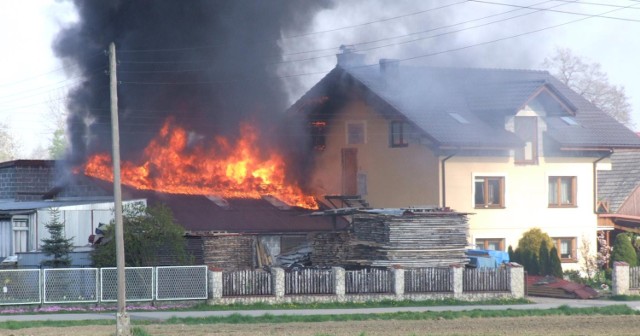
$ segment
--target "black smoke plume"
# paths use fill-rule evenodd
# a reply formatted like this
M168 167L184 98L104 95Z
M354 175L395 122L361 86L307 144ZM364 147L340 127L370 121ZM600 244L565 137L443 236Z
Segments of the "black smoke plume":
M271 64L280 60L281 51L277 41L282 35L304 31L316 12L331 5L327 1L253 0L169 0L161 1L139 0L103 0L97 1L75 0L80 20L76 25L62 31L54 43L54 49L58 57L76 66L84 82L70 93L68 107L70 114L67 125L71 144L68 160L73 164L81 164L90 155L96 152L111 152L108 56L105 52L111 42L116 42L118 65L121 148L123 159L134 159L157 132L166 118L172 115L176 122L200 135L217 135L232 136L237 131L239 121L249 119L266 126L266 133L286 108L287 98Z

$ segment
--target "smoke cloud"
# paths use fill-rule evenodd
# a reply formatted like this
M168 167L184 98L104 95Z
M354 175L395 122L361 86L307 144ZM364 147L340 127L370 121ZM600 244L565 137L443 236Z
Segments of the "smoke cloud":
M67 123L71 146L68 160L73 164L82 163L91 153L110 151L110 105L107 49L111 41L117 45L121 142L123 159L133 159L146 145L168 116L174 116L177 123L195 132L194 140L200 135L215 135L234 136L240 120L251 119L261 125L273 125L289 104L281 81L270 64L280 61L282 51L277 42L282 35L304 32L317 11L332 6L328 1L246 0L223 1L203 0L178 1L118 0L85 1L74 1L80 18L78 24L60 32L53 46L56 55L68 63L73 64L84 80L83 84L70 93L68 107L70 116Z

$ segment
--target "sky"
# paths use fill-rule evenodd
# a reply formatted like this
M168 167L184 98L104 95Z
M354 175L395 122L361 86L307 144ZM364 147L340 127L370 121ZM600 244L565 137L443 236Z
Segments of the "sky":
M401 63L446 66L541 69L545 57L552 56L556 47L568 48L587 61L600 63L612 84L624 86L633 108L632 117L636 130L640 130L640 64L638 56L640 52L640 1L623 0L557 1L510 0L476 1L447 0L435 1L401 0L339 0L332 6L317 13L305 32L283 32L279 44L283 51L282 62L274 67L286 85L289 101L293 102L335 66L335 55L342 44L351 45L365 55L367 63L377 63L380 58L400 59ZM67 1L43 0L0 0L0 41L4 47L0 65L0 123L4 123L20 145L20 159L41 158L36 149L48 147L55 125L57 111L64 110L64 99L67 90L78 83L79 79L71 66L64 64L54 56L51 46L60 29L74 24L78 19L72 4ZM513 5L547 9L543 10L517 8Z

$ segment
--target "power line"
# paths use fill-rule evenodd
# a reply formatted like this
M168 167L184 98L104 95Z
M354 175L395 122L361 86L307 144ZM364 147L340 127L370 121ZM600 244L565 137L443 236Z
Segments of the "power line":
M468 49L475 47L499 42L552 29L583 21L591 18L600 17L605 14L636 6L637 4L626 6L627 7L618 8L601 13L591 15L574 20L521 33L487 41L456 48L449 49L441 51L400 59L397 61L405 61L428 57ZM143 85L193 85L214 84L218 84L245 81L238 79L236 80L202 81L200 82L152 82L130 81L123 81L122 84ZM278 76L273 76L273 78L286 78L299 77L311 75L324 74L331 70L326 70L324 71ZM352 68L370 67L378 65L374 64L354 67ZM386 47L387 46L378 46L378 47L367 49L369 50ZM412 41L406 41L405 43L414 42ZM423 39L415 39L419 41Z
M410 43L461 32L498 23L533 14L541 10L535 10L535 11L514 16L474 26L420 38L383 45L360 50L367 51L392 46ZM507 11L457 23L449 25L434 28L427 30L392 37L369 41L349 44L355 46L360 45L371 44L383 41L397 39L425 33L461 25L472 22L479 21L492 17L499 16L521 10L521 8ZM177 70L143 70L137 71L121 70L122 73L173 73L194 72L207 70L210 68L198 68L200 69ZM335 56L331 54L298 59L267 63L262 63L265 65L277 65L315 60ZM287 54L283 54L282 56L332 50L338 49L337 48L321 49ZM548 0L532 5L533 6L554 1L555 0ZM556 7L563 6L564 4L553 6Z
M319 31L281 37L280 40L292 39L314 35L361 27L383 22L394 20L417 15L465 3L470 0L465 0L433 8L416 11L391 17L382 18L362 23ZM119 50L117 54L124 53L136 53L155 52L178 51L190 51L202 49L217 48L223 46L222 44L217 44L215 45L207 45L187 47L177 48L149 49L131 49ZM269 42L275 42L274 40Z
M625 21L632 22L640 22L640 20L636 19L632 19L616 17L606 16L602 14L597 14L595 15L575 12L558 10L549 9L541 8L531 8L536 9L549 12L553 12L565 14L584 16L590 18L594 17ZM480 3L505 6L521 8L529 8L531 7L526 7L518 5L509 4L478 0L468 0L472 2ZM632 5L630 6L617 6L617 10L629 8L636 5Z

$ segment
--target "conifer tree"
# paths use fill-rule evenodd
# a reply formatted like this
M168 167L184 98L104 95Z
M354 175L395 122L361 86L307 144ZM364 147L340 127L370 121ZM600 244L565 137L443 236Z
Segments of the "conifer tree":
M42 262L42 265L55 268L68 267L71 265L71 259L69 255L73 249L72 238L68 239L64 237L64 223L60 219L60 213L58 209L50 209L51 219L45 226L51 236L48 238L42 239L42 250L46 256L53 256L53 258Z
M539 265L540 275L550 275L551 273L551 267L549 251L547 244L543 243L540 245L539 252Z
M638 261L636 252L632 244L630 234L623 233L617 235L613 247L613 251L611 257L612 261L622 261L627 262L631 266L637 266Z
M550 275L552 275L558 278L562 278L563 274L563 272L561 262L559 257L558 252L555 246L553 246L550 251L549 253L550 257Z

